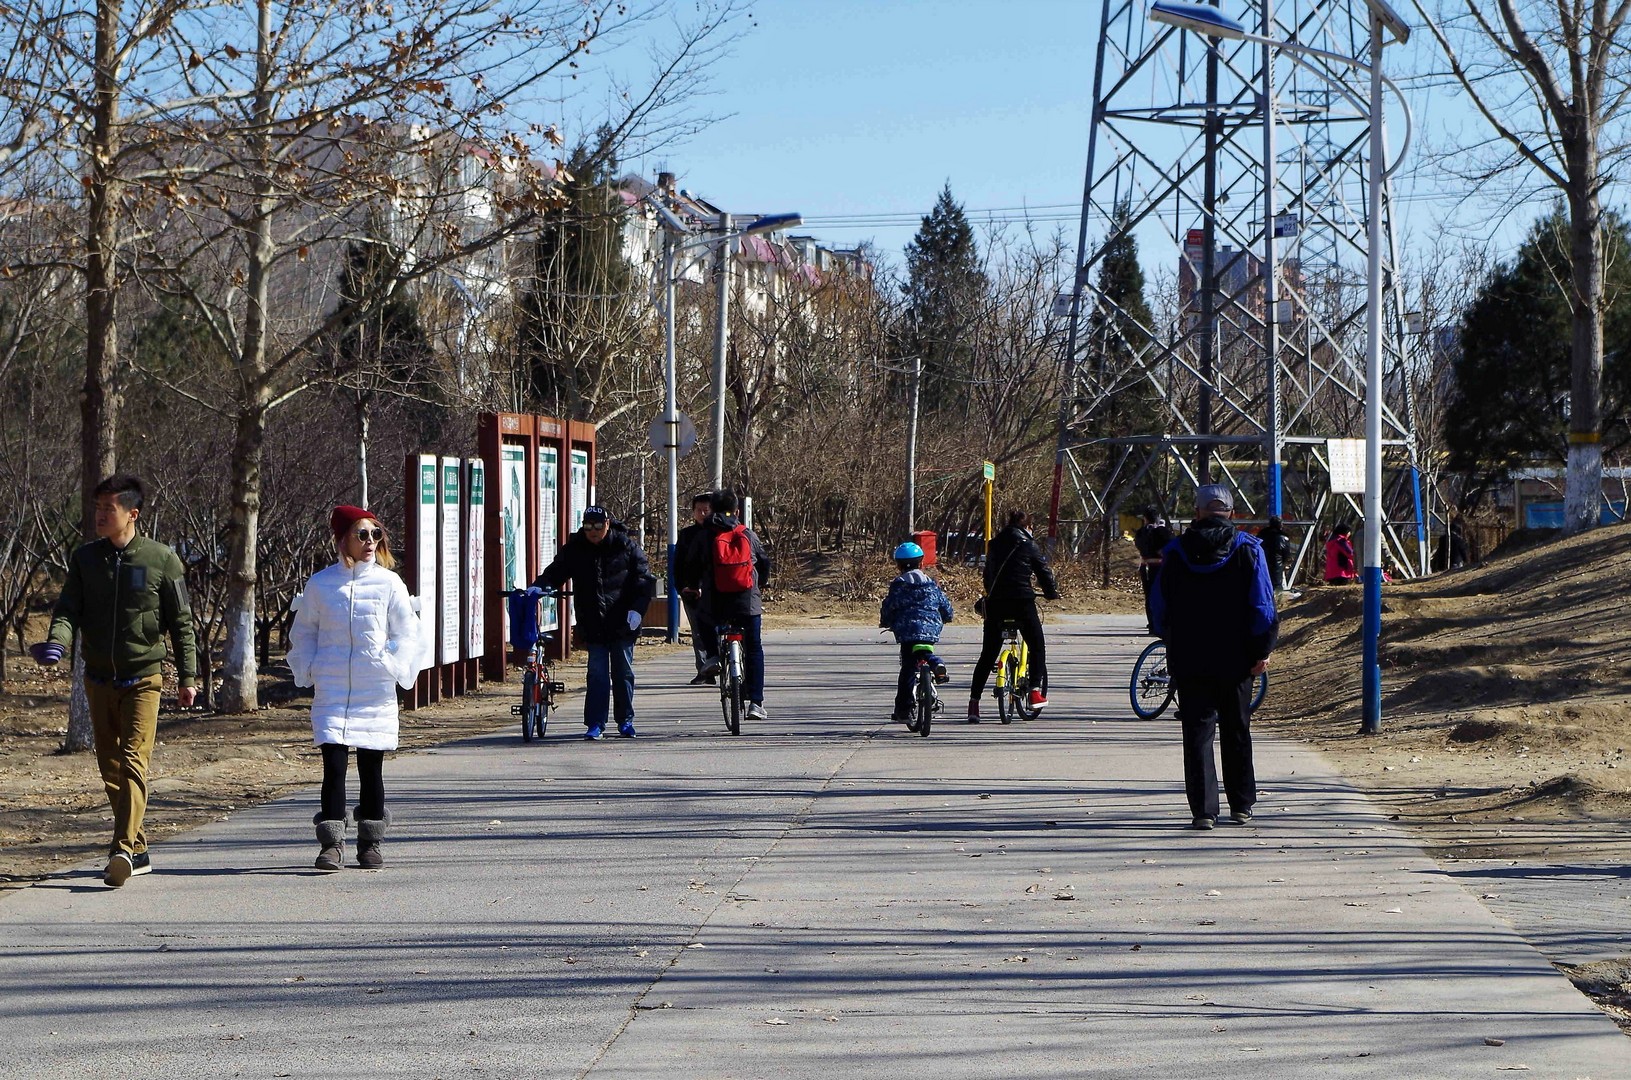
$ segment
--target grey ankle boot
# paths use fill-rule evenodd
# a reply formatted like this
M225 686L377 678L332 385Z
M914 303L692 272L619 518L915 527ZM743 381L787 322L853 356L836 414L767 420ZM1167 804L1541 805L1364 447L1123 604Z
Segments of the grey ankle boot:
M357 845L357 864L360 868L375 870L380 869L383 864L381 844L392 818L387 808L382 819L363 819L358 810L353 811L358 830Z
M324 819L320 811L313 819L321 849L315 863L315 869L331 872L343 869L344 841L346 822L342 820Z

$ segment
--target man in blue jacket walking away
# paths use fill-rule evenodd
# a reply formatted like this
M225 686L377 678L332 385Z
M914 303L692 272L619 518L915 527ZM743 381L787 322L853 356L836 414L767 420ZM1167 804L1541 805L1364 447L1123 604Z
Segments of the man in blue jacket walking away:
M1214 737L1219 733L1224 785L1232 820L1243 824L1251 820L1257 791L1248 726L1253 679L1266 669L1277 638L1279 622L1265 557L1257 538L1236 530L1231 519L1234 509L1233 494L1223 485L1208 484L1198 488L1195 519L1181 536L1167 544L1150 604L1154 630L1166 642L1168 667L1178 698L1178 716L1182 726L1185 785L1194 829L1213 829L1219 812L1218 779L1213 754Z

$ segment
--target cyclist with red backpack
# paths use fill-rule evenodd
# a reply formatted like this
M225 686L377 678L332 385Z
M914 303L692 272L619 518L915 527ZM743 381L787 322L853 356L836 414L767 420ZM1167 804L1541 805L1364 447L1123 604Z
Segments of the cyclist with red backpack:
M708 623L718 628L731 627L743 633L744 695L748 700L747 717L763 721L768 716L764 707L764 655L762 643L762 588L768 583L771 565L759 537L736 518L737 496L728 489L714 493L712 504L713 513L704 526L699 542L694 544L689 553L692 563L685 576L700 583L699 607ZM718 672L718 660L716 656L704 672Z

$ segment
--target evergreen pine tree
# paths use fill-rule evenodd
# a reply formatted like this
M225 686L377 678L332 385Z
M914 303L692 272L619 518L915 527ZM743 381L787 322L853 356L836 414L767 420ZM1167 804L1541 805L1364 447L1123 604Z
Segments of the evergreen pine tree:
M1566 457L1571 355L1570 311L1564 291L1570 280L1567 218L1559 207L1532 228L1512 263L1497 266L1462 318L1460 349L1454 361L1455 384L1446 413L1445 438L1452 468L1469 472L1513 467L1533 458L1560 463ZM1604 454L1623 448L1631 438L1627 416L1631 403L1631 303L1626 300L1631 284L1631 233L1624 218L1605 214L1606 293L1604 370L1602 388Z
M926 409L939 409L968 397L960 386L971 376L974 365L969 331L986 292L987 278L981 269L973 231L962 208L953 197L948 183L942 190L930 214L923 218L919 232L905 250L909 281L903 286L908 302L908 348L924 359L920 399Z

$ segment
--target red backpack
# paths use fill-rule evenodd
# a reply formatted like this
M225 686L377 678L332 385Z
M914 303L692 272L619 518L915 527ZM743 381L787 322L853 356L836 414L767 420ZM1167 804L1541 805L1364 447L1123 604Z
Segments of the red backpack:
M713 580L715 592L737 594L751 591L754 586L754 571L752 547L745 526L738 524L727 530L716 534L713 538Z

